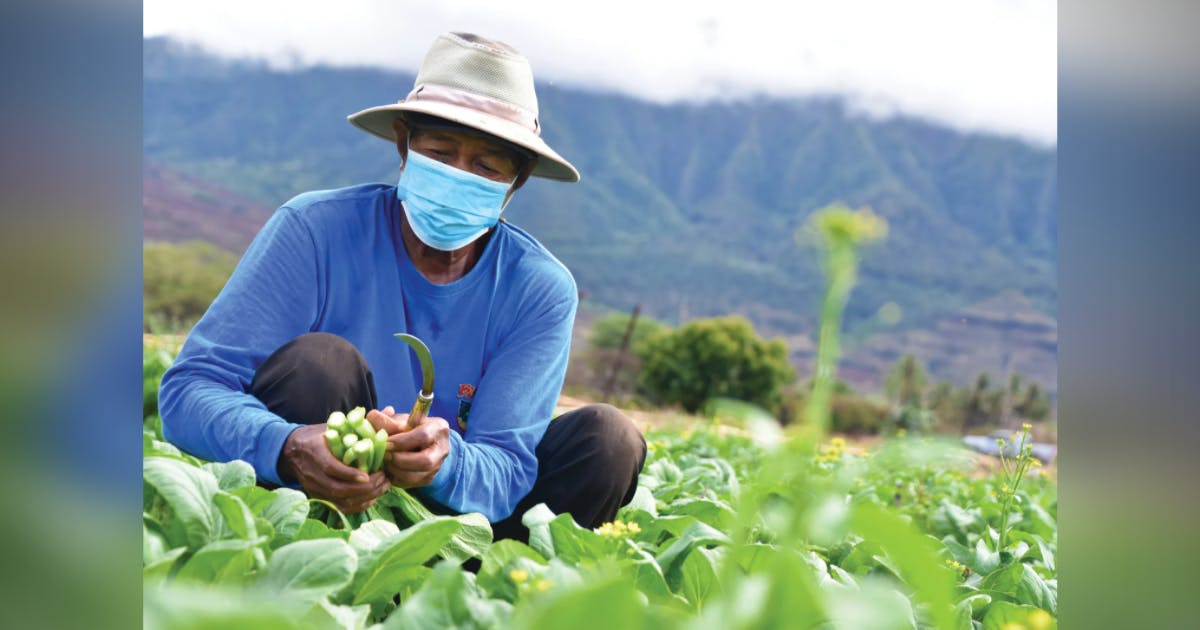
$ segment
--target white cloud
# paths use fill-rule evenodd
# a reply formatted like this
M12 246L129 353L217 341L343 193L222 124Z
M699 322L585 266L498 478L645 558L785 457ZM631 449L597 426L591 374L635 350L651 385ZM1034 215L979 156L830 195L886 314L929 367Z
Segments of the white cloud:
M434 36L447 30L471 31L508 42L528 56L538 79L621 92L660 102L702 98L738 98L753 94L784 96L843 94L865 111L902 113L929 118L957 128L1015 135L1040 143L1054 143L1057 129L1057 4L1052 0L866 0L810 1L764 0L667 2L646 0L611 0L583 5L539 0L382 1L368 0L334 3L292 0L212 0L202 3L145 0L144 34L170 34L225 54L260 56L284 65L321 62L342 65L374 65L415 71Z

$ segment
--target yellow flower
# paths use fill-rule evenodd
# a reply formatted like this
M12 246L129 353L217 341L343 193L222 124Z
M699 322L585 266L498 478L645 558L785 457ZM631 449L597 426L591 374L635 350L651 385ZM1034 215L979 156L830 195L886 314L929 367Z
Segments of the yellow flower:
M626 523L619 520L605 523L595 530L599 534L604 537L611 538L621 538L626 537L630 534L635 534L641 532L640 527L635 523Z
M1032 425L1029 423L1023 423L1022 426L1022 430L1026 432L1028 432L1032 429Z
M845 446L846 442L843 437L837 436L839 437L834 437L829 441L832 446L840 448Z
M527 581L529 577L529 575L527 571L523 569L514 569L509 572L509 576L512 581L517 584L521 584Z
M535 589L541 592L543 592L549 589L553 586L552 582L546 579L539 579L534 585Z

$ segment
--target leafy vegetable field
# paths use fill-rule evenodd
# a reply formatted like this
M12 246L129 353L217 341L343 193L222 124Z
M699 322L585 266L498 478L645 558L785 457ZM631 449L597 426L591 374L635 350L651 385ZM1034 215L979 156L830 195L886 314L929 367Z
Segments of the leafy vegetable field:
M589 531L539 505L524 516L531 542L492 541L490 526L481 515L437 516L403 490L394 488L364 515L346 515L295 490L260 488L248 463L204 463L163 442L154 403L158 379L170 360L170 350L148 344L145 355L143 567L145 627L150 628L686 628L1054 628L1057 624L1057 494L1055 481L1028 456L1006 461L996 476L979 475L973 457L954 445L916 436L895 438L867 452L834 438L783 433L774 423L736 405L683 431L652 430L647 435L649 453L636 496L613 523ZM468 558L479 559L477 573L461 568Z

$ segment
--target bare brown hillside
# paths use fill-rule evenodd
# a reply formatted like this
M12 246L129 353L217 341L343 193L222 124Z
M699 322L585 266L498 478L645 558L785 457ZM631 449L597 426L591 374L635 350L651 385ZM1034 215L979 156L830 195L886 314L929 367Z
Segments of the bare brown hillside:
M249 200L235 193L179 172L151 159L145 159L143 167L143 224L145 240L176 242L191 240L207 241L240 255L246 249L253 237L273 212L273 208Z

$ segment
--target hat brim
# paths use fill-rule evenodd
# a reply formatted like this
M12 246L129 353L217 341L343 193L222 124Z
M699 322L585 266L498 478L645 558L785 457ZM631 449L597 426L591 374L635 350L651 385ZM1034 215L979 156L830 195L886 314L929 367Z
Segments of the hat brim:
M349 122L371 134L394 143L398 141L392 124L400 113L408 111L423 113L441 118L473 128L517 145L537 154L539 158L531 176L567 182L579 182L580 175L576 168L547 145L540 137L519 124L484 114L477 110L446 103L418 101L408 102L402 101L397 103L369 108L348 116Z

